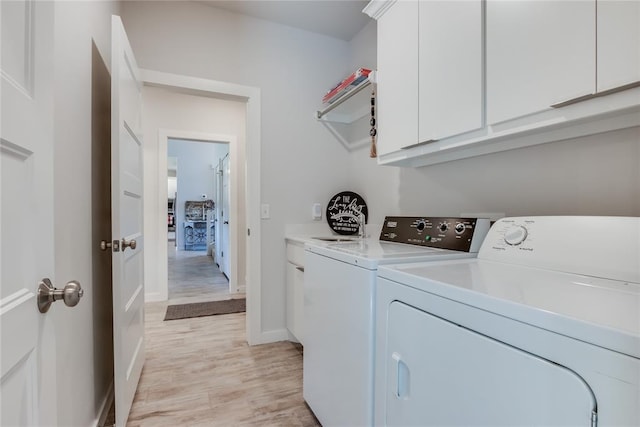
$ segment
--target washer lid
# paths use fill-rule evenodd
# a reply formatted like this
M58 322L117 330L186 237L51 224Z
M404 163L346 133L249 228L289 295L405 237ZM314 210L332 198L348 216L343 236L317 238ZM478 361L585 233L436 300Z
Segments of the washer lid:
M379 276L453 300L586 342L635 357L640 359L640 284L545 270L484 260L457 260L432 263L426 263L381 267L378 272Z
M327 244L307 244L306 248L308 251L373 270L377 269L379 264L389 264L424 261L433 259L442 260L474 257L476 255L471 253L434 248L379 241L371 238L347 242L343 242Z

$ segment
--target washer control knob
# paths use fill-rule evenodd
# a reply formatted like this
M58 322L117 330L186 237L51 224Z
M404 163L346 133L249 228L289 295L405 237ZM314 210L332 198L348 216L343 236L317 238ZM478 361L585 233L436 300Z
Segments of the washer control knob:
M456 234L462 234L465 230L465 225L462 223L457 223L455 226L455 230Z
M442 233L446 232L449 228L449 224L445 222L439 224L438 228Z
M513 226L506 230L504 236L504 240L508 245L515 246L519 245L527 239L528 233L527 229L523 226L517 225L518 226Z
M416 226L417 230L419 231L423 231L425 229L426 225L424 221L419 221Z

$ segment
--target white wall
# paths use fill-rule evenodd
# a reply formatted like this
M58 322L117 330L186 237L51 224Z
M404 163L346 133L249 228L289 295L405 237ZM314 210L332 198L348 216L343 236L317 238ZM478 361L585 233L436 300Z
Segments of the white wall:
M194 2L127 2L123 6L123 21L139 64L142 68L240 84L260 88L262 105L261 158L261 202L271 204L271 218L262 222L262 280L261 323L264 332L284 332L285 324L285 259L284 224L310 222L312 202L325 203L334 194L347 188L349 157L344 149L312 115L320 106L322 97L330 87L350 72L348 43L343 41L232 13Z
M417 215L421 214L450 215L473 212L502 212L509 216L528 215L593 215L640 216L640 128L629 129L509 151L419 168L374 167L369 163L364 150L353 153L354 172L352 182L366 199L375 221L389 214Z
M358 32L350 42L350 69L354 70L361 67L375 70L377 67L377 21L371 20L360 32Z
M95 297L111 294L104 289L110 286L109 265L110 254L98 250L99 240L93 230L102 224L94 218L96 204L108 207L104 215L109 216L110 193L95 191L96 181L105 178L94 176L105 161L96 163L93 155L96 150L110 152L109 113L110 91L108 69L110 63L111 13L118 13L118 4L109 2L61 1L55 3L55 62L53 71L55 80L55 144L54 173L55 269L56 287L63 287L68 280L79 280L84 290L84 297L76 307L69 308L60 303L53 307L49 315L55 318L57 354L57 395L38 398L57 400L58 420L42 420L43 422L65 426L89 426L96 423L100 408L112 380L113 364L113 348L111 342L111 299L99 301ZM94 270L108 271L102 277L96 276ZM100 98L99 105L92 103L92 98ZM92 39L96 44L98 52L93 52ZM110 240L110 230L102 238ZM107 159L107 182L109 168ZM92 72L96 80L92 83Z
M184 230L182 223L185 218L185 201L202 201L201 195L206 194L208 199L215 201L217 207L221 201L214 200L215 192L214 177L214 171L212 167L218 165L219 160L229 153L228 144L224 143L197 142L169 139L168 144L168 155L177 158L178 167L177 172L177 181L178 203L176 207L177 218L176 229L177 246L178 250L184 250Z
M378 166L375 160L368 157L368 149L360 149L351 154L350 181L352 188L366 199L372 223L380 223L386 215L458 215L462 213L489 212L505 213L510 216L525 215L595 215L640 216L640 128L635 128L515 150L418 168L401 168L390 166ZM353 65L376 63L374 22L363 29L351 42Z
M177 177L168 177L168 184L167 182L168 194L169 198L174 198L177 191Z
M157 259L167 259L166 243L157 237L158 222L166 223L166 215L157 216L158 196L159 188L166 185L158 181L158 164L161 157L167 158L167 152L159 152L158 145L159 129L167 129L171 131L229 135L236 136L239 170L235 172L237 181L238 195L238 228L243 231L246 227L245 214L244 148L245 144L246 106L244 102L217 99L175 92L167 89L144 86L143 91L144 165L144 201L145 221L144 228L146 237L145 256L145 294L147 300L166 299L166 290L167 272L156 269ZM246 247L244 239L239 239L236 256L238 261L238 282L242 287L245 283L244 273L246 265ZM179 189L178 196L178 207L184 207L185 198ZM182 163L178 161L178 186L182 175L180 168ZM215 163L215 159L209 159L208 165ZM208 194L213 195L213 190L208 190ZM181 226L177 223L177 230Z

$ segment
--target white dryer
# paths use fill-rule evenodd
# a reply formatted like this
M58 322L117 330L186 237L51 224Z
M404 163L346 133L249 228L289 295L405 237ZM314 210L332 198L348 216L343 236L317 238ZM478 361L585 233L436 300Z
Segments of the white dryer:
M374 317L376 272L380 264L466 258L475 256L489 228L489 220L472 218L386 217L379 239L360 239L355 241L331 244L305 245L304 305L303 325L305 337L303 359L303 396L323 426L368 426L373 424L374 356Z
M477 259L385 266L378 269L376 323L375 424L384 426L433 425L509 425L640 426L640 218L606 217L523 217L502 219L493 225L480 250Z

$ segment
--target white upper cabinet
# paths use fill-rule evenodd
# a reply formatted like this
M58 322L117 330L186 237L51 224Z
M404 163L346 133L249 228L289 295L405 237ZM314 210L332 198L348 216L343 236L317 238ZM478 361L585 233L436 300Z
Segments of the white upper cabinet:
M378 20L377 122L378 126L378 154L382 155L478 129L483 126L483 69L482 2L478 0L462 1L404 1L388 2Z
M378 163L400 166L421 166L626 128L640 125L640 0L625 1L611 0L487 0L439 1L373 0L364 11L378 21L378 85L377 89Z
M486 59L487 69L487 117L489 125L549 109L553 104L595 93L596 32L595 23L596 1L511 1L489 0L486 5L487 35Z
M597 1L597 90L601 92L640 81L640 1Z
M470 1L430 1L420 2L419 11L419 138L420 142L433 141L475 130L483 126L483 36L482 2L478 0Z
M376 111L378 135L378 155L396 151L418 142L418 1L399 1L389 4L388 10L379 19L377 24L378 40L377 102Z

